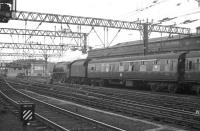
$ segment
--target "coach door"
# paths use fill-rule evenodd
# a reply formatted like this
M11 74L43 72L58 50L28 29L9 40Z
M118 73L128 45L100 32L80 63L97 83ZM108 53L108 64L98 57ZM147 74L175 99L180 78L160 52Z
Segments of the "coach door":
M177 68L178 76L178 81L180 82L184 81L185 69L185 61L186 53L184 53L180 55L178 59L178 64Z

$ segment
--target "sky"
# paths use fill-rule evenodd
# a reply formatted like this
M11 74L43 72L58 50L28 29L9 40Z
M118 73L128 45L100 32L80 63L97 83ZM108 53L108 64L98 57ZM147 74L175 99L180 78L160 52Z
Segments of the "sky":
M100 18L119 20L130 21L135 21L138 19L146 21L147 19L156 23L160 20L167 17L171 18L174 17L178 17L178 18L168 22L162 24L167 25L177 24L177 26L191 28L192 32L195 32L196 27L200 25L200 9L196 0L55 0L17 0L17 10L22 11L36 12L57 14L66 15L80 16ZM106 41L105 42L105 46L114 45L118 43L136 40L141 40L141 37L139 31L131 31L123 30L118 34L118 29L110 29L106 32L101 28L95 28L95 31L92 31L89 36L87 41L88 45L94 48L101 48L104 46L102 42ZM30 22L25 23L20 21L11 21L7 24L0 24L0 28L6 28L4 27L15 28L43 29L46 30L58 30L62 27L63 28L68 28L67 25L51 24L47 24L43 23L38 27L38 23ZM65 61L77 59L86 57L86 55L82 55L82 53L77 51L74 52L70 51L65 53L63 57L52 59L54 58L50 58L51 61ZM5 39L5 42L11 41L12 42L24 41L24 37L19 38L19 37L12 36L11 40L10 36L0 35L0 37ZM90 33L91 27L82 27L80 32ZM190 24L180 24L187 20L194 20L197 19L197 21ZM159 33L151 33L150 38L156 37L160 37L162 35ZM70 26L73 31L80 31L77 26ZM37 38L39 43L44 43L43 38ZM30 38L30 42L37 40L36 37ZM51 43L51 40L46 40L45 43ZM64 40L65 43L72 42L69 40ZM57 40L57 44L62 41ZM104 34L107 34L105 39Z

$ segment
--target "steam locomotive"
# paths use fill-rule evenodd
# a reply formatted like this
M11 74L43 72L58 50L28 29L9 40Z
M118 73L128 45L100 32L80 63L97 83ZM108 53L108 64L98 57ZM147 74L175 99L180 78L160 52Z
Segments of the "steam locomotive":
M120 57L106 58L86 59L76 60L70 63L65 63L61 66L55 65L52 77L52 81L58 81L72 83L93 85L98 86L115 85L119 85L129 87L133 87L151 89L152 91L156 91L163 90L174 93L178 91L190 92L194 92L199 95L200 93L200 51L192 51L190 52L167 53L151 55L139 56Z

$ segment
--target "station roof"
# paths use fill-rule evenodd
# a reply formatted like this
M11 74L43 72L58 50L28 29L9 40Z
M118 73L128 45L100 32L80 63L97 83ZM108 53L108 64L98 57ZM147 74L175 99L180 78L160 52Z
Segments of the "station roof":
M178 40L185 38L188 38L188 36L178 35L171 35L173 36L162 37L158 37L149 39L150 44L151 43L163 41ZM111 47L111 48L114 47L128 46L131 45L143 44L143 40L137 40L135 41L131 41L127 42L119 43Z

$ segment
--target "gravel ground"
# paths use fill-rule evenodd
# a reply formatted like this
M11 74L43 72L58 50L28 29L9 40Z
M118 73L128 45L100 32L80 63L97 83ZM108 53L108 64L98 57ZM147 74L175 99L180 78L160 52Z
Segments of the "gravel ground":
M7 109L5 107L2 103L0 99L0 131L22 131L22 123L19 119L19 117L18 117L11 112ZM27 131L35 131L35 129L33 127L27 126Z
M143 120L136 119L119 115L115 114L116 113L111 113L104 111L88 107L77 104L76 104L72 102L61 100L55 98L49 97L42 95L29 91L21 90L23 92L29 95L46 102L52 104L61 106L61 107L76 113L101 121L118 127L124 129L128 131L186 131L172 127L170 127L166 125L157 124L152 122L150 122Z

